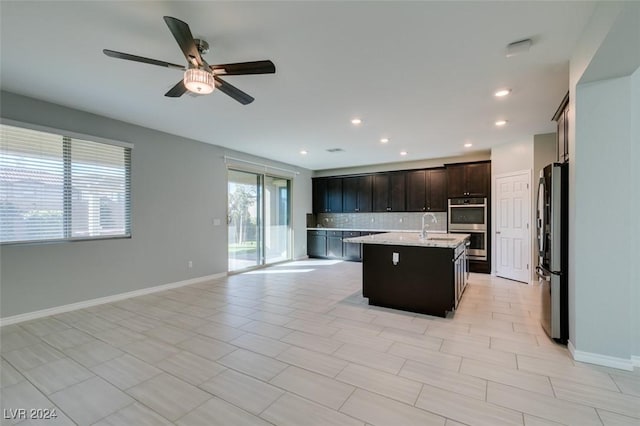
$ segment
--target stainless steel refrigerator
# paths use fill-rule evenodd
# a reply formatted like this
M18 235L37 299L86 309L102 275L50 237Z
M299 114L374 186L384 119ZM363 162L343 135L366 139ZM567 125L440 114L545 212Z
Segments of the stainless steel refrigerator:
M541 325L549 336L560 343L566 344L569 336L568 311L568 163L553 163L541 170L539 183L537 205L537 219L538 263L536 271L542 283L542 305Z

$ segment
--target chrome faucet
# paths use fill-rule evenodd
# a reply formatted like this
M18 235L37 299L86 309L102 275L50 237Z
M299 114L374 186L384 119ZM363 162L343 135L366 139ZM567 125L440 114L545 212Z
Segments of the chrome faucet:
M426 229L428 230L430 224L425 224L425 220L428 215L432 218L431 223L433 223L437 224L437 218L434 213L430 212L428 212L423 214L422 219L422 225L421 229L420 238L423 239L427 238L427 234Z

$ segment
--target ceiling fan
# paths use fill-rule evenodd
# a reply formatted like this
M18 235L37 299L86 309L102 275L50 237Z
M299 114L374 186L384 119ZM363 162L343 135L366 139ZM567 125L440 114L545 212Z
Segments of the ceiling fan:
M150 64L184 71L184 77L164 95L168 97L179 97L188 91L198 94L209 94L216 88L244 105L251 103L254 98L220 78L221 75L242 75L275 73L275 65L269 60L246 62L218 65L209 65L201 56L209 51L209 44L205 40L194 39L187 23L172 17L164 16L164 20L173 35L186 58L188 63L187 67L180 65L111 50L103 49L103 53L111 57Z

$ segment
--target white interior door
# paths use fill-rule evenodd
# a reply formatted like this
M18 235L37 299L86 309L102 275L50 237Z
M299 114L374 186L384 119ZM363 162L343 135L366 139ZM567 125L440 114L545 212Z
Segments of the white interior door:
M530 249L531 245L530 220L530 204L531 200L530 179L530 171L525 171L496 176L496 204L495 223L496 261L496 275L510 279L529 283L531 274L530 269Z

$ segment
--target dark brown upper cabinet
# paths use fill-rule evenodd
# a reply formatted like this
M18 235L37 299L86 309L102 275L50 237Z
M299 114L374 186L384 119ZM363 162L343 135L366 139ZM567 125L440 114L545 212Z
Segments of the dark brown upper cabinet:
M428 198L427 211L439 211L443 212L447 210L447 193L446 170L444 169L429 170L429 177L427 189Z
M475 163L455 164L446 165L446 171L448 194L448 198L475 197L488 197L490 190L490 162L479 162Z
M342 194L343 200L342 211L346 213L361 212L372 212L372 178L371 174L366 176L343 177L342 182Z
M426 211L426 170L414 170L406 173L406 211Z
M343 208L342 185L342 178L317 178L312 180L313 187L312 191L313 199L313 213L341 213Z
M327 206L327 180L325 179L314 178L312 181L312 199L313 213L325 213Z
M569 162L569 151L568 147L569 143L569 134L568 130L569 126L569 119L568 115L569 111L569 93L567 93L564 98L552 119L557 122L557 150L556 161L562 163Z
M372 193L372 211L377 212L399 212L406 211L405 198L405 172L387 172L378 174L372 176L372 184L373 188Z
M432 211L430 212L446 211L446 173L445 169L430 169L426 170L420 170L410 171L406 173L406 211Z

